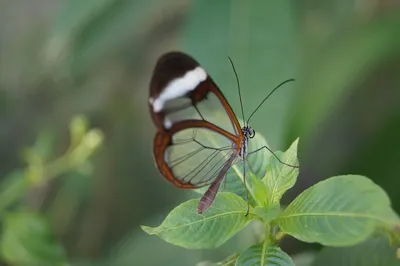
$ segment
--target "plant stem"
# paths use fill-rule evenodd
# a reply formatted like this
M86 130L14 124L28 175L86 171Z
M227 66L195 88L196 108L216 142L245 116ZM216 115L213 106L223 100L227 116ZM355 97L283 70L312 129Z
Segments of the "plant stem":
M287 234L281 231L277 233L275 239L276 243L279 244L280 242L280 240L281 242L283 238L286 237Z
M267 252L268 245L271 239L271 228L269 224L266 224L266 226L265 231L266 229L265 237L262 248L260 263L260 265L266 265L267 257Z

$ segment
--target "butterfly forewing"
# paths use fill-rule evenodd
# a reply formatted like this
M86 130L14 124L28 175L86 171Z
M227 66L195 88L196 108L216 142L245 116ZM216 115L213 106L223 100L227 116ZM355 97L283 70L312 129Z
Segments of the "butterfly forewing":
M169 129L178 122L193 119L206 121L219 127L236 136L238 135L238 130L221 103L219 98L211 91L207 95L207 97L193 105L191 98L183 97L167 101L162 113L163 117L163 126L165 129Z

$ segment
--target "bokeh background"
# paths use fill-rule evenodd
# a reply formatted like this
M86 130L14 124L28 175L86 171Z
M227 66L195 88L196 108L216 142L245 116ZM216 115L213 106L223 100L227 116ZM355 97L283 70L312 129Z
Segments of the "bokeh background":
M156 0L0 0L0 176L1 180L0 203L2 235L16 223L4 213L20 211L37 213L51 225L48 233L55 236L55 243L47 243L50 251L32 251L24 245L3 239L2 250L3 265L18 265L18 259L27 256L35 261L51 256L67 256L70 265L193 265L204 260L219 261L253 243L257 237L253 230L245 231L217 250L190 251L170 245L141 231L140 224L157 225L174 206L197 194L175 188L158 174L152 159L152 140L155 130L148 112L148 85L152 69L159 55L171 50L181 50L194 56L213 77L238 114L239 104L234 75L226 56L233 58L240 80L245 111L248 115L266 94L280 82L289 78L297 80L274 94L253 118L252 127L266 138L273 150L284 150L300 136L299 156L301 167L298 182L285 198L286 204L307 187L331 176L350 173L365 175L384 188L391 197L395 211L400 212L400 140L400 1L394 0L269 1ZM75 145L73 139L81 137L95 128L98 143L89 147L86 155L71 163L69 152ZM293 254L318 248L288 239L283 242L285 251ZM22 225L15 230L31 226L30 215L18 218ZM46 165L54 166L54 161L59 163L51 175L46 172ZM20 180L28 180L23 190L18 189ZM20 245L27 249L19 253Z

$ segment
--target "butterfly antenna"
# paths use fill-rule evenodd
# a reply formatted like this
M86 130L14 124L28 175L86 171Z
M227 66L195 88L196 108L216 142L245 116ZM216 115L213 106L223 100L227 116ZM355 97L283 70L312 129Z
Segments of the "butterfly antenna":
M276 90L286 83L291 82L296 80L292 78L290 79L289 79L281 83L272 90L263 100L251 114L248 119L246 123L248 125L251 118L262 105Z
M241 94L239 79L234 65L232 60L228 55L228 58L230 62L236 78L238 91L239 95L240 104L241 108L241 110L243 121L243 122L247 121L245 119L243 106Z

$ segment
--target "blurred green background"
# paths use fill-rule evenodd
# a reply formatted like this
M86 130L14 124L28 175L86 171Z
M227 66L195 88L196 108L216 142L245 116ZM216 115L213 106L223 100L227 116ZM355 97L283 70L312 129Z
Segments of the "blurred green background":
M286 203L307 187L330 176L350 173L366 175L388 192L396 211L400 213L400 177L399 173L400 149L400 7L397 0L338 0L334 1L206 0L85 0L0 0L0 176L6 189L11 175L30 164L23 155L26 148L34 146L50 160L61 157L71 141L68 127L72 118L79 113L87 117L89 128L98 127L104 134L103 145L77 170L65 171L38 187L32 185L17 206L43 214L49 221L57 240L62 243L71 265L193 265L202 260L220 261L235 251L241 251L258 238L252 229L242 233L217 250L190 251L170 245L141 231L139 224L157 225L174 206L197 194L175 188L158 174L152 159L152 140L155 130L148 112L148 85L152 69L159 55L171 50L181 50L194 56L213 77L235 110L239 115L239 103L234 76L227 55L233 59L240 78L245 112L249 114L267 93L284 79L293 78L297 80L274 94L254 117L251 126L265 136L272 149L285 149L300 136L300 174L297 185L286 196ZM283 250L293 254L316 247L300 244L291 238L283 242Z

